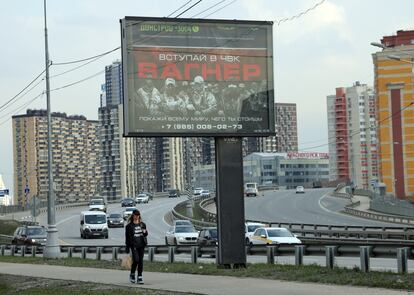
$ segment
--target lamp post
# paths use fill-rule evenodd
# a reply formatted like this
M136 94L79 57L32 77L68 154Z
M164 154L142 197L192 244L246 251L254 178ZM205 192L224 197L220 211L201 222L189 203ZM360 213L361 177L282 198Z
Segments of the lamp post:
M55 222L55 198L53 180L53 171L52 144L52 127L50 107L50 95L49 72L49 68L50 64L48 48L47 20L46 13L46 0L44 0L44 20L45 42L45 55L46 77L46 87L47 109L48 144L48 208L47 219L48 223L47 236L47 240L43 255L46 258L60 258L60 247L58 243L58 233Z

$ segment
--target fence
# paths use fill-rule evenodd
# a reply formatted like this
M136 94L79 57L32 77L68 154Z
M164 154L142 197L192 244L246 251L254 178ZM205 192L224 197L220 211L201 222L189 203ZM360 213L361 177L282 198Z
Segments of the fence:
M414 243L407 243L398 245L388 244L382 244L378 242L376 243L358 245L346 243L338 244L326 244L322 243L314 244L290 245L281 244L273 245L264 245L246 246L246 252L250 255L257 255L266 256L267 264L274 264L274 256L294 256L295 261L295 265L302 265L305 256L326 256L326 267L332 269L335 265L335 257L360 257L360 269L365 272L370 271L370 258L392 258L396 259L399 273L406 273L408 270L408 259L412 259L414 252ZM154 261L156 255L168 255L168 262L175 263L175 254L189 254L191 258L191 263L197 263L200 256L205 255L215 255L217 264L217 247L179 246L152 245L146 248L147 257L149 261ZM125 247L116 245L112 246L73 246L61 245L61 253L69 258L74 257L77 253L81 259L86 259L88 254L96 254L94 259L101 260L103 254L111 254L111 260L118 260L118 256L125 253ZM0 245L0 256L35 256L43 253L43 248L34 246L30 247L25 246L5 245Z

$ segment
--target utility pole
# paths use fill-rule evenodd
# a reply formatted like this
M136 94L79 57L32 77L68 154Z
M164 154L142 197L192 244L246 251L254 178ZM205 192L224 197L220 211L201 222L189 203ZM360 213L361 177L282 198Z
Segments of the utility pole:
M43 256L46 258L60 258L60 247L58 243L58 232L56 227L55 216L55 199L53 179L53 169L52 146L52 127L50 105L50 94L49 73L50 59L49 61L48 42L47 24L46 5L46 0L44 0L44 20L45 42L45 55L46 77L46 87L47 109L48 144L48 210L47 219L48 223L47 236L47 240Z

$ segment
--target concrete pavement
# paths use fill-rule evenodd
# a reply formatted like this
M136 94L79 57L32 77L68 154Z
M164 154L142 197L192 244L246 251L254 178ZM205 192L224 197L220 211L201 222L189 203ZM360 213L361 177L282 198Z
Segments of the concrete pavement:
M311 283L303 283L261 279L247 278L240 278L220 276L196 275L172 273L166 273L144 272L145 285L138 285L129 283L128 278L129 272L125 270L97 269L91 268L69 267L45 265L7 263L0 263L0 273L15 275L20 275L65 280L70 280L122 286L160 290L184 292L195 294L227 295L260 294L297 295L305 294L310 295L346 295L353 294L376 295L391 295L414 294L413 292L373 288L353 287L333 285L327 285Z

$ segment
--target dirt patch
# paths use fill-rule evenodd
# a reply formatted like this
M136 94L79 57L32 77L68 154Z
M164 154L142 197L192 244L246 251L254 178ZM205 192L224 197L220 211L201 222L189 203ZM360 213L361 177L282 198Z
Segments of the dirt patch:
M66 280L60 280L44 278L20 276L3 274L0 274L0 294L4 295L21 294L63 294L88 294L129 295L133 294L156 295L178 295L189 294L191 293L169 292L171 291L152 290L140 288L123 287L114 285L99 284Z

